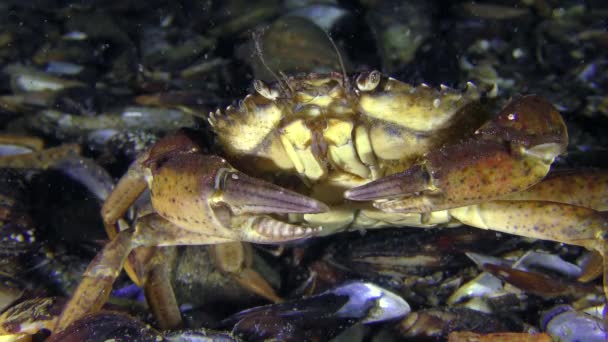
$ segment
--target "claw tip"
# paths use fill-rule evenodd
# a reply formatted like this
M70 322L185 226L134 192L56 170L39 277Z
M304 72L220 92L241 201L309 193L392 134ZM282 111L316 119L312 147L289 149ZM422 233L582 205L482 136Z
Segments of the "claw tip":
M328 212L330 211L330 207L324 203L319 201L317 201L316 209L317 209L316 213L323 213Z

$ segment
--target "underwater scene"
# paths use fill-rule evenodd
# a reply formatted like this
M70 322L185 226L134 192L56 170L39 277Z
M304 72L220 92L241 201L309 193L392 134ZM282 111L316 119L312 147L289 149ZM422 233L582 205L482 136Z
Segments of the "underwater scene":
M1 0L0 5L0 341L370 341L608 341L608 3L600 0L377 1L237 0L121 0Z

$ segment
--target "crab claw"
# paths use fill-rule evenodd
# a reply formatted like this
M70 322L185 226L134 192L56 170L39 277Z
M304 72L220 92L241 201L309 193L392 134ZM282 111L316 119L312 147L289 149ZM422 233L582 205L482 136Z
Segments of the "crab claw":
M565 151L567 135L562 118L551 104L535 96L516 97L503 108L496 118L480 128L472 139L427 153L422 163L402 172L387 176L345 192L346 199L361 201L375 200L374 207L387 212L427 212L453 208L495 199L505 195L526 189L542 180L548 172L555 157Z
M152 204L158 214L180 229L174 230L173 239L185 234L177 230L186 230L209 236L205 243L212 237L217 238L264 243L288 241L310 236L315 230L311 227L304 227L288 224L265 214L316 213L327 211L328 207L319 201L256 178L251 177L235 169L224 159L216 156L187 152L181 152L165 158L157 159L149 164L151 177L149 178ZM179 243L191 243L191 237ZM163 231L172 230L164 226ZM175 242L162 242L163 245Z
M366 201L384 199L391 199L403 197L404 195L420 191L427 190L429 181L429 176L422 165L416 165L405 171L384 177L374 181L355 188L350 189L345 192L345 198L356 201Z
M266 216L250 216L245 220L241 226L241 231L240 238L243 240L256 243L272 243L285 242L303 239L318 235L322 231L323 227L307 227L285 222Z
M212 204L220 204L228 206L234 215L249 213L253 214L276 213L318 213L330 210L326 205L316 200L259 179L251 177L235 169L224 159L216 156L200 154L197 145L184 131L175 135L165 138L157 143L150 151L148 157L141 164L150 169L152 177L150 178L153 202L165 201L165 206L177 207L179 202L197 203L197 199L191 196L198 197L202 196ZM174 204L166 203L167 199ZM185 192L177 196L181 191Z
M530 95L526 96L516 96L504 107L495 119L488 122L477 130L476 134L485 138L494 139L498 138L522 146L526 148L541 147L541 151L545 150L549 147L555 149L557 154L563 152L566 148L568 140L567 129L562 117L555 107L548 101L538 96Z
M259 214L288 213L318 213L325 212L329 210L328 206L323 203L316 200L262 180L251 177L239 171L228 168L222 168L218 172L215 178L216 182L216 188L222 191L213 199L216 200L220 199L229 206L233 213L237 215L247 213Z
M251 177L233 168L224 161L212 156L205 156L205 158L212 159L222 167L216 168L213 187L214 193L209 197L209 202L215 214L225 227L239 230L239 240L261 243L269 243L284 242L314 236L320 231L321 227L307 227L289 223L263 214L304 213L319 213L328 211L329 207L323 203L316 200L262 180Z

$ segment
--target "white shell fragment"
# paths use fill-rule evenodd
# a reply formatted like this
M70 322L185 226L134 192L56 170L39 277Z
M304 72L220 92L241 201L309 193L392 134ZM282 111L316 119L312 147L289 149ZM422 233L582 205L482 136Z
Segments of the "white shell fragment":
M361 321L364 323L374 323L393 319L403 317L410 313L411 309L407 302L399 296L372 283L354 282L339 287L329 292L339 295L349 295L349 301L335 314L338 316L346 316L350 317L357 316L363 316L365 310L367 310L369 301L375 301L374 307L368 312L366 317Z

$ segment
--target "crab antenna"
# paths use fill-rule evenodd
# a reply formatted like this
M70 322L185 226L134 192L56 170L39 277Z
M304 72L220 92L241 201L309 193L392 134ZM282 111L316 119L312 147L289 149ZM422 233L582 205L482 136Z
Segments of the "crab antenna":
M261 39L261 33L253 31L252 36L255 47L255 52L265 68L267 69L277 82L283 93L292 94L293 90L285 79L282 80L267 64L263 56L263 51L260 43ZM284 88L287 87L288 89Z
M328 32L324 30L325 33L332 45L336 53L339 62L343 77L344 88L349 89L350 89L350 85L346 72L345 65L344 65L342 57L335 42L331 36Z
M289 82L289 78L283 71L279 70L280 75L283 77L283 80L285 84L289 89L291 92L291 94L295 93L294 89L292 87Z

